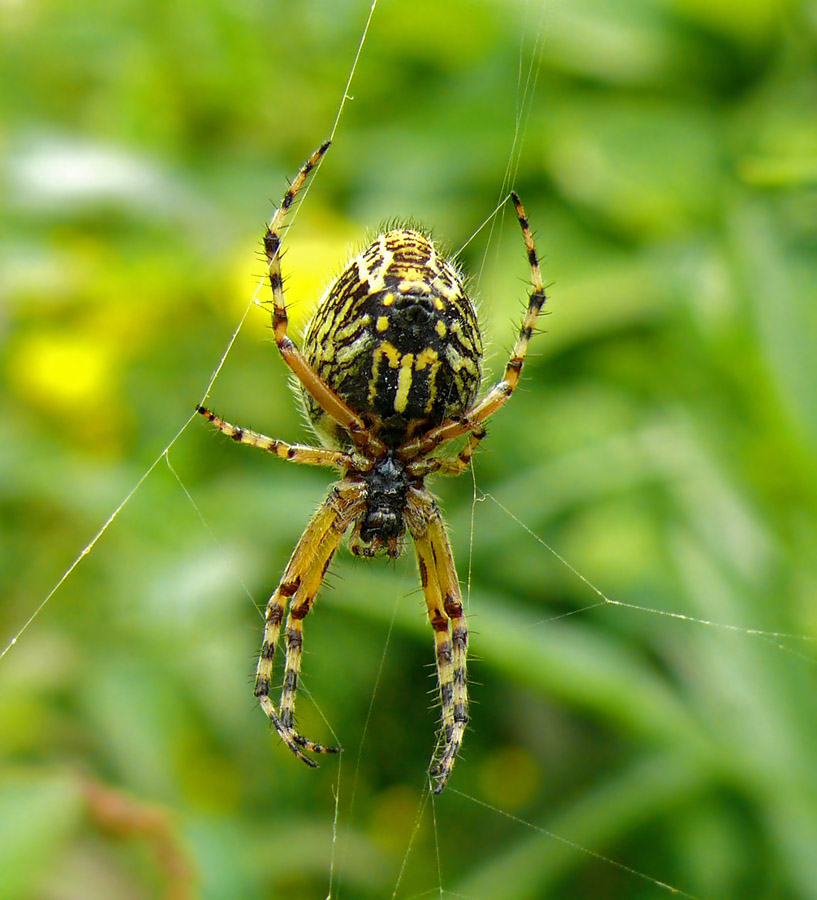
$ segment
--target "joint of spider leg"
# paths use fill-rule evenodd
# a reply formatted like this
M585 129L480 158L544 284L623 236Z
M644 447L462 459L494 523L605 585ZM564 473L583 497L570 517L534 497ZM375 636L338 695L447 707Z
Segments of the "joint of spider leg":
M270 607L269 607L266 613L266 622L270 625L275 626L279 625L283 619L284 611L283 605L276 604ZM285 596L282 589L280 592L282 596Z
M516 208L522 208L521 200L517 192L513 189L509 192L513 203Z
M254 697L259 698L268 697L270 690L270 680L265 676L256 678L254 689Z
M282 597L287 598L295 594L301 583L301 577L296 575L296 578L291 581L282 583L279 587L278 591ZM283 613L283 609L278 607L273 607L278 613L276 621L280 623ZM267 621L272 621L272 613Z
M450 641L446 640L437 646L437 657L440 664L447 666L453 661L453 647Z
M274 232L267 226L264 238L264 248L268 259L274 258L279 249L281 240L279 234Z
M285 675L283 685L283 691L295 693L297 691L298 683L298 673L293 670L288 670Z
M301 650L303 645L303 636L301 630L289 628L286 631L286 640L288 648L294 650ZM302 614L299 618L303 618ZM292 613L294 618L294 611Z
M443 607L447 616L453 619L462 617L462 603L458 600L454 599L450 594L447 594L444 600Z
M542 309L547 299L545 289L536 289L531 294L528 301L530 310L538 314Z
M299 621L305 618L309 612L314 598L308 597L301 602L299 602L291 609L290 614L295 621ZM298 636L298 647L302 641L299 631L295 632ZM288 630L287 635L288 643L290 638L290 633ZM295 643L294 635L291 643Z
M431 621L432 629L436 632L440 632L444 633L448 627L448 620L439 609L435 609L430 620ZM438 655L446 645L442 643L438 649Z
M302 749L307 749L307 739L298 733L294 731L294 718L292 714L280 716L279 722L283 731L281 736L285 743L290 744ZM296 754L304 761L317 767L316 763L300 753Z
M283 289L284 285L284 280L281 272L277 269L269 271L269 280L272 291L277 293Z
M520 330L520 338L526 343L528 343L535 332L534 331L534 325L524 325Z

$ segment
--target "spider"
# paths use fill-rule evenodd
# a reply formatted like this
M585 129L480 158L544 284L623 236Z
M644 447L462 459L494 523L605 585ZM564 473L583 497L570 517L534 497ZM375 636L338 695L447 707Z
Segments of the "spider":
M395 228L382 233L352 261L319 302L305 333L303 352L288 337L288 321L281 269L281 234L286 215L308 177L330 147L328 141L315 151L295 177L267 228L264 241L272 299L272 326L279 351L296 378L306 416L323 446L293 445L227 422L201 405L196 410L215 427L237 442L262 449L290 462L332 467L342 473L304 531L266 608L263 639L253 693L283 741L298 758L313 768L317 763L307 755L340 752L304 737L295 727L294 712L303 645L303 624L343 536L351 529L349 546L355 556L401 555L407 531L413 539L420 577L436 647L436 666L442 725L429 770L434 793L441 793L450 777L469 720L466 663L468 634L452 551L440 511L424 480L432 474L457 475L464 471L486 433L484 422L502 407L517 386L532 332L546 298L533 238L519 196L511 193L527 252L532 284L526 313L502 379L479 400L483 347L475 310L466 293L460 272L419 228ZM278 708L270 697L273 662L286 609L284 681ZM466 438L457 455L438 455L456 438Z

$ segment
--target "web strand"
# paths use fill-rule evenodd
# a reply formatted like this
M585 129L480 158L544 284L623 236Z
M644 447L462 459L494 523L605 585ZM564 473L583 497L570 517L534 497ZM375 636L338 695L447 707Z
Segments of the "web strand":
M399 602L399 598L394 605L378 667L366 716L361 734L352 781L348 811L347 815L351 821L355 805L364 745L366 740L378 690L380 685L396 619ZM332 889L337 851L337 827L333 831L333 840L330 864L330 882L328 898L332 897ZM348 849L348 840L343 851L343 857L341 861L341 873L343 866ZM338 789L336 793L335 826L338 818L338 810L337 799L340 793ZM337 895L339 896L342 880L342 875L337 877Z
M482 229L486 223L490 223L489 233L477 276L477 281L482 278L493 239L497 213L504 210L504 205L508 198L520 164L527 126L532 106L545 45L544 28L545 4L543 4L531 55L528 65L524 86L522 86L523 63L527 31L528 7L526 2L525 23L520 40L518 63L516 104L513 134L505 171L500 187L498 204L494 212L478 230ZM496 253L499 254L500 242L496 242Z
M451 792L460 796L474 804L485 808L514 822L573 849L603 863L613 866L629 875L647 882L674 896L685 898L689 900L699 900L701 899L678 888L635 869L625 864L599 853L546 829L536 825L511 813L468 794L450 787Z
M782 644L779 640L816 641L813 636L743 627L621 601L607 595L491 494L478 495L476 479L472 469L474 482L467 582L469 596L471 587L474 531L477 503L489 499L598 597L599 601L540 621L544 622L581 614L605 606L622 608L761 639L775 647L813 664L817 661ZM509 189L518 171L528 123L536 90L539 66L544 49L543 25L544 5L528 67L523 77L523 51L526 33L521 38L514 131L498 204L457 251L458 256L486 227L490 226L485 253L479 271L481 276L494 238L495 219L503 213ZM0 653L1 661L38 617L86 556L90 555L106 532L163 459L207 532L225 557L230 558L170 461L169 453L196 417L192 413L117 506L25 622ZM470 795L449 787L449 792L608 865L647 882L671 895L696 900L692 895ZM392 900L396 900L430 798L438 887L414 897L466 896L443 890L441 848L436 803L427 787L422 790L417 812L393 891ZM336 783L333 790L334 808L327 900L340 896L341 880L335 868L342 870L345 856L338 854L341 793L341 765L339 760ZM372 0L330 132L330 139L335 139L347 103L354 98L350 92L379 0ZM396 605L385 641L362 733L349 802L349 817L354 809L363 749L392 634L397 609ZM265 279L262 275L207 384L200 403L205 403L234 345L252 306L257 304ZM236 570L237 580L257 609L252 593ZM302 203L312 186L309 182L300 196ZM321 710L316 708L334 736L334 731ZM293 222L300 207L300 202L289 219Z
M85 557L90 554L98 542L164 458L175 477L179 480L169 461L168 454L197 416L192 412L189 417L151 463L147 469L116 507L90 541L79 553L28 618L7 643L0 654L0 662L44 610L51 600ZM358 44L330 134L330 139L334 137L338 129L347 101L351 99L350 91L379 0L373 0ZM230 353L252 307L259 304L258 296L267 276L261 276L220 358L207 383L199 404L203 406ZM179 481L182 488L210 534L215 540L215 536L204 521L200 511L190 495ZM290 224L295 220L297 208L290 214ZM304 199L310 187L308 183L301 195ZM250 592L242 581L242 585L252 600Z
M657 615L672 619L740 634L767 639L788 639L809 642L817 641L815 636L776 631L771 631L717 622L681 613L644 606L614 599L607 595L586 577L563 556L515 515L495 497L489 493L485 493L482 498L491 500L498 508L552 555L566 568L600 598L600 602L566 614L573 614L607 605ZM772 644L783 651L794 652L783 644ZM794 653L807 661L817 664L816 660Z
M264 616L263 610L256 601L227 550L219 540L215 533L208 523L197 503L171 463L167 450L163 455L166 465L178 483L180 488L191 505L202 525L211 538L223 557L227 560L234 575L247 595L262 620Z
M190 417L153 461L148 468L109 516L88 544L84 547L48 593L21 627L8 642L0 655L1 661L42 612L52 598L72 574L77 567L91 552L121 512L145 482L190 424L196 414L192 413Z
M426 784L422 794L415 818L414 824L408 840L406 850L403 856L392 895L391 900L396 900L401 883L404 876L409 858L416 838L420 829L424 812L430 797L432 796L430 787Z

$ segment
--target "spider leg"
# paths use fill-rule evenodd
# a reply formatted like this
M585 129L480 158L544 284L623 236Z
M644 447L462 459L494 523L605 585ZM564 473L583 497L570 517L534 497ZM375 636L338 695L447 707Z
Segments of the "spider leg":
M274 454L279 457L288 461L305 464L333 466L345 469L353 464L354 458L346 452L295 444L289 444L254 431L229 423L202 406L197 406L195 410L220 431L238 443L246 444Z
M518 384L530 341L539 315L546 300L546 296L537 254L529 223L519 197L515 192L510 192L523 235L530 267L532 288L525 316L502 379L460 419L445 422L399 448L401 459L408 460L425 457L441 444L456 437L468 434L468 442L455 460L440 460L440 465L427 471L442 471L446 474L458 474L463 471L486 432L481 423L498 411L508 400Z
M475 451L488 432L481 423L474 423L467 442L458 455L454 457L422 457L414 462L407 465L407 471L411 476L424 478L434 473L450 476L458 476L467 469Z
M434 754L430 773L435 782L433 790L436 795L442 792L450 776L460 748L468 720L467 661L468 632L450 543L437 505L426 489L415 489L409 496L409 524L415 544L421 581L431 624L435 634L437 675L442 711L441 745Z
M328 748L303 737L294 728L294 702L298 679L302 646L302 621L310 608L334 553L349 525L360 511L364 501L361 488L348 482L335 485L306 528L287 565L280 582L266 606L264 635L255 678L255 696L281 738L294 754L312 768L317 764L303 752L336 753L341 748ZM269 696L273 669L274 656L288 599L291 605L286 627L286 662L280 714Z
M296 197L310 174L319 163L331 144L328 140L318 148L300 170L286 192L265 233L264 246L268 264L268 275L273 301L272 322L275 339L282 357L300 382L327 414L346 430L357 447L367 449L379 457L385 455L385 447L380 441L370 436L363 421L318 375L288 335L288 319L281 267L281 233L286 216Z

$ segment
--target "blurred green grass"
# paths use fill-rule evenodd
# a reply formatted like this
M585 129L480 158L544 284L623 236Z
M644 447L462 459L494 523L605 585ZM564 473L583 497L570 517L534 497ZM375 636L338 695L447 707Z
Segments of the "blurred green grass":
M472 478L438 482L463 579L471 586L473 723L450 789L412 837L433 735L431 642L411 558L390 566L340 558L308 624L303 729L343 743L333 897L392 897L410 840L412 845L397 897L447 892L479 899L666 897L654 878L700 898L817 898L817 702L815 696L817 617L817 303L817 19L812 4L774 0L636 0L626 3L381 2L338 135L288 238L288 287L296 324L365 233L394 215L421 219L452 247L461 246L496 205L519 107L541 17L546 38L514 183L534 224L552 299L520 391L493 424ZM254 289L261 225L290 175L330 129L369 4L360 2L44 3L6 4L0 58L5 210L0 261L4 441L0 442L0 622L10 639L191 413ZM249 690L261 622L244 588L263 604L328 479L234 447L193 422L169 454L219 547L162 461L0 665L0 899L167 895L169 880L143 832L124 836L96 816L84 785L99 784L160 813L196 873L191 897L326 897L338 769L305 770L269 735ZM292 441L304 435L262 312L253 309L215 385L210 402L231 419ZM463 252L490 343L490 369L498 374L524 304L526 267L515 224L502 216L490 242L485 230ZM619 606L606 603L539 541L551 546ZM542 829L624 865L626 870L534 829Z

